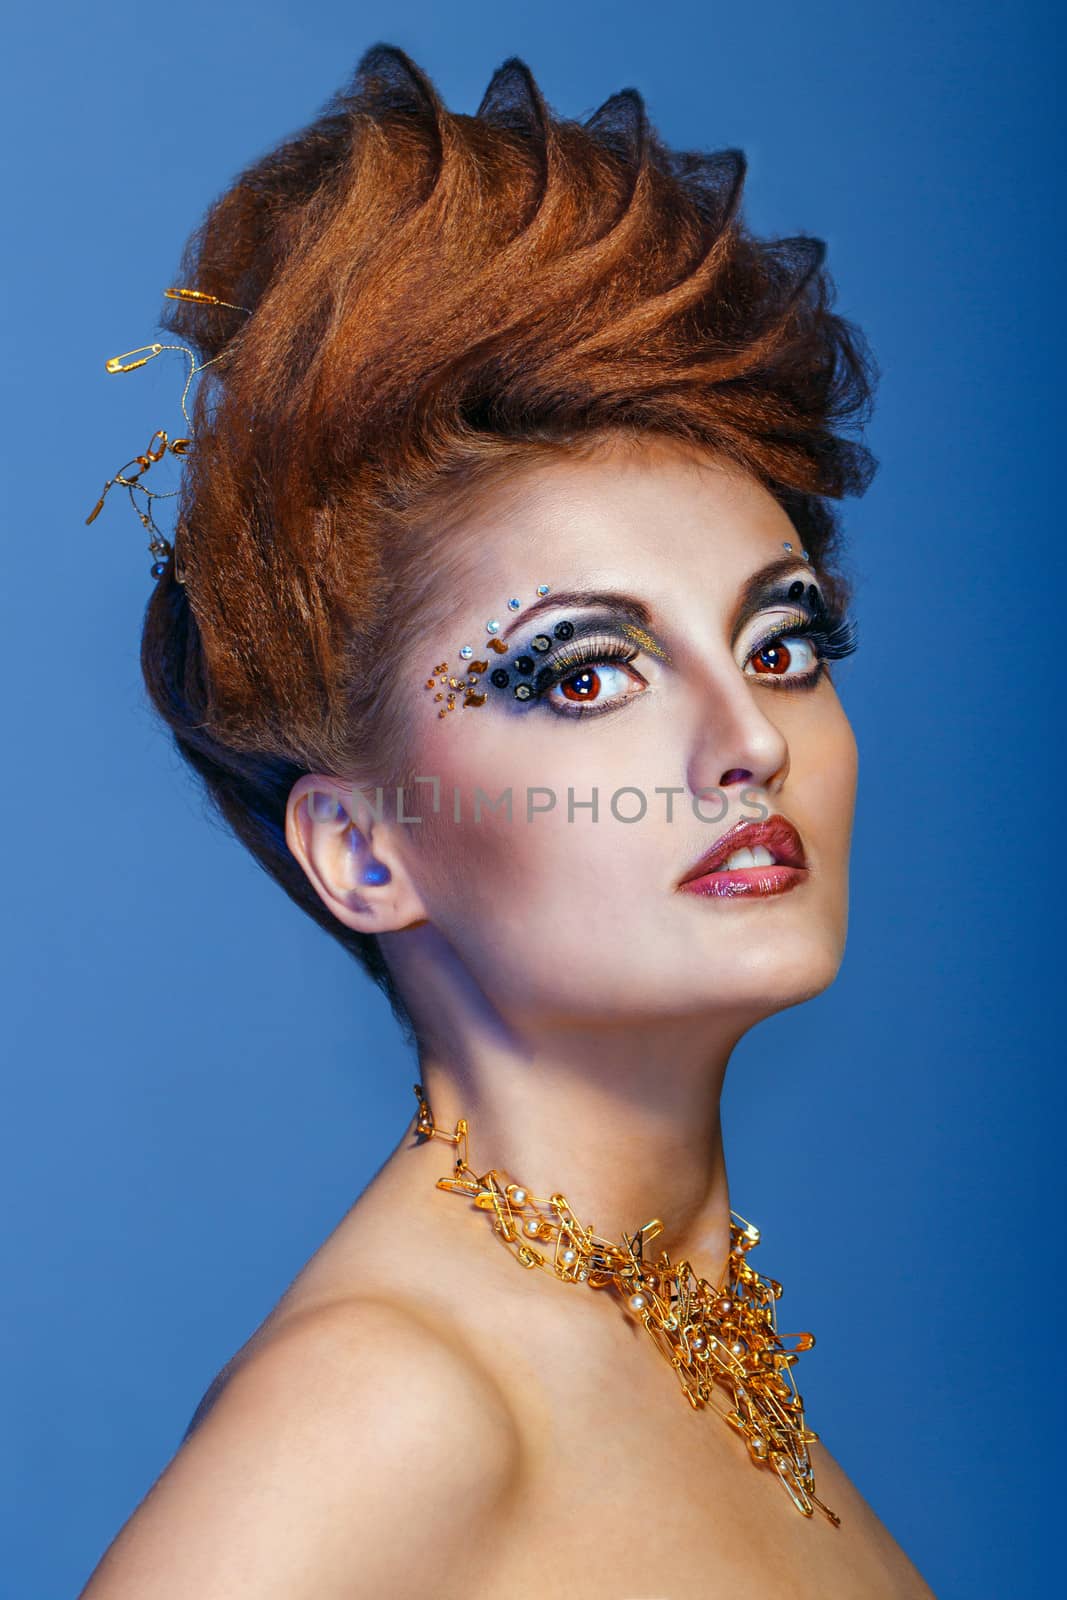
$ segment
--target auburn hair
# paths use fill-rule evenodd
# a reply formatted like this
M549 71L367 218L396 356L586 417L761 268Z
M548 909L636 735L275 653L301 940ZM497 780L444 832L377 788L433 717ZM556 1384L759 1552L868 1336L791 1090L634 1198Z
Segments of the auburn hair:
M430 602L433 575L447 569L448 528L472 495L545 453L591 449L605 436L667 435L716 453L752 473L779 499L825 578L844 588L829 566L840 532L830 500L865 489L875 465L865 445L836 431L868 416L875 368L860 331L831 309L834 293L820 239L755 239L739 216L746 161L741 151L672 151L654 131L636 89L616 92L582 123L553 114L524 62L512 56L495 71L474 116L448 111L425 73L400 49L380 42L364 52L352 79L309 126L245 169L209 209L184 249L180 282L251 312L176 301L162 324L211 366L198 384L172 555L147 604L140 659L150 697L218 813L287 894L361 962L406 1027L409 1019L375 939L346 928L323 904L285 841L285 812L293 782L311 770L390 785L412 775L394 666Z

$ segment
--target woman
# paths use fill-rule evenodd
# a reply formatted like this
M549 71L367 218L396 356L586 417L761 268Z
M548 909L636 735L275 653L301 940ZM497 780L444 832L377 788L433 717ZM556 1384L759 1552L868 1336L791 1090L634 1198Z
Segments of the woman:
M670 152L650 128L635 90L614 96L583 124L554 118L521 61L499 68L475 117L451 114L403 51L377 45L317 122L237 179L190 242L168 323L202 368L174 549L159 535L142 658L152 698L228 823L294 900L355 955L388 995L419 1056L414 1126L200 1405L181 1448L100 1563L86 1597L497 1596L923 1596L931 1592L804 1419L791 1369L805 1347L774 1335L774 1287L745 1260L755 1235L730 1216L719 1094L732 1046L755 1022L824 990L842 959L856 750L830 671L853 645L829 499L864 488L872 467L865 448L833 430L865 413L872 371L861 336L835 314L817 240L756 241L739 220L742 156ZM116 476L134 497L146 466ZM157 434L147 465L175 443Z

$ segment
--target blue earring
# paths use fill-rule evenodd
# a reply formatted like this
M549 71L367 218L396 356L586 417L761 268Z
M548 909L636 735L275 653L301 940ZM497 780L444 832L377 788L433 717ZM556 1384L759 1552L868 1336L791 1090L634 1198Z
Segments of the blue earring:
M391 872L387 865L376 860L370 860L364 868L360 880L367 885L381 885L391 880Z

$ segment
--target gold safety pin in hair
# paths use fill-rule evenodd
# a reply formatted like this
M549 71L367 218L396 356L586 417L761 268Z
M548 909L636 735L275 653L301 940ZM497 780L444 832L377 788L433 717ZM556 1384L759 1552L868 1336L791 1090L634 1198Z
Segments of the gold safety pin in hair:
M180 287L168 287L163 292L165 297L199 304L212 305L241 311L248 315L252 314L247 309L224 301L210 293L192 288Z
M145 451L131 458L104 486L99 498L85 521L91 525L100 513L110 490L118 484L127 489L136 515L152 536L148 549L158 558L152 568L153 576L161 576L165 559L174 549L154 523L151 502L158 498L176 498L177 491L162 493L148 489L140 480L149 467L169 452L180 457L188 456L194 441L188 436L169 438L165 430L159 429L153 434ZM180 398L181 412L191 435L192 425L186 403L194 377L219 360L224 351L199 365L193 350L184 345L155 341L106 359L105 368L109 375L139 370L167 350L178 351L188 359L188 370ZM213 306L238 311L250 317L251 310L225 301L210 292L183 286L172 286L163 290L164 297L201 306ZM144 509L138 506L135 496L138 492L145 497ZM185 581L176 564L175 576L178 582Z
M107 360L105 364L107 373L129 372L142 367L161 353L164 348L162 343L155 343L130 350ZM141 354L142 351L148 351L148 355L143 355L140 360L130 362L129 357Z

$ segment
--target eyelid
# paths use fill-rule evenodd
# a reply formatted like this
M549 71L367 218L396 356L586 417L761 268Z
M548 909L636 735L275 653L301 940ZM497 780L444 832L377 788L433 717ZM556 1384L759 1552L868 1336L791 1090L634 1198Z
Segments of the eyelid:
M551 681L599 661L629 664L642 653L641 647L623 634L609 629L600 630L594 627L590 632L573 635L571 639L559 642L556 648L545 657L535 676L535 685L544 682L550 687Z
M828 613L822 618L802 605L790 602L788 606L782 606L777 620L762 613L759 620L763 625L754 641L746 646L744 652L746 658L762 647L768 640L792 634L798 635L822 631L825 625L833 626L838 621L836 617Z

